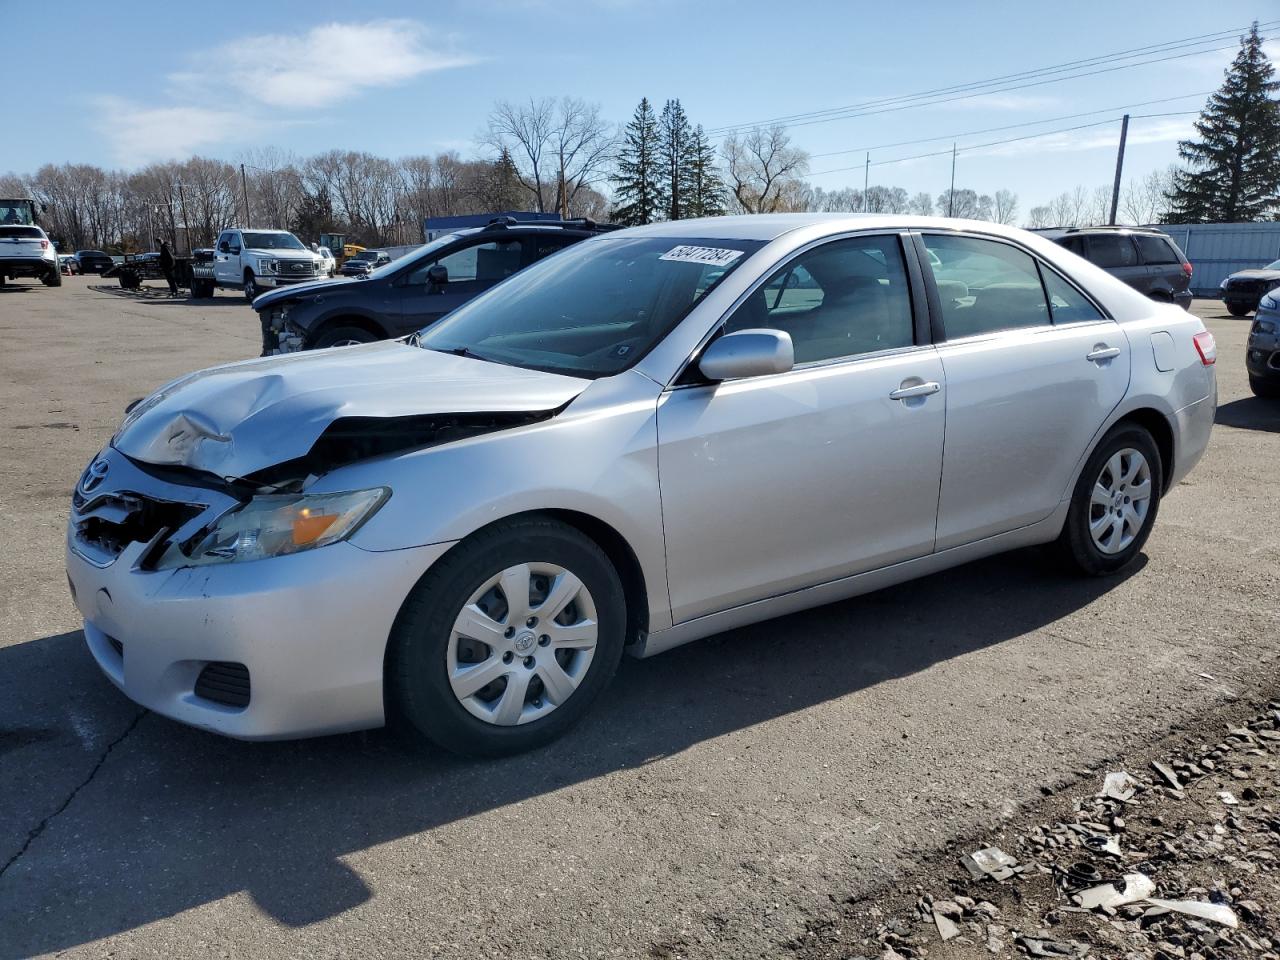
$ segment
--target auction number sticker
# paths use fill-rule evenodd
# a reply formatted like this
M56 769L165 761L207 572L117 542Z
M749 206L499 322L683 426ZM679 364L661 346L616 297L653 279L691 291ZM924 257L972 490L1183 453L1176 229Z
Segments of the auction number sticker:
M743 251L724 248L719 248L688 245L678 245L659 257L659 260L697 263L711 266L726 267L742 256Z

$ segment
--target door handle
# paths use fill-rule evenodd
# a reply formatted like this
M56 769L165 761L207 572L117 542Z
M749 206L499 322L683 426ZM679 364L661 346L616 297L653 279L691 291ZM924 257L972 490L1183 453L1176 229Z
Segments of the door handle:
M1086 360L1094 362L1115 358L1121 354L1121 349L1117 347L1108 347L1104 345L1099 345L1086 355Z
M895 400L904 400L931 395L941 390L939 382L923 382L912 386L901 387L890 392L889 397Z

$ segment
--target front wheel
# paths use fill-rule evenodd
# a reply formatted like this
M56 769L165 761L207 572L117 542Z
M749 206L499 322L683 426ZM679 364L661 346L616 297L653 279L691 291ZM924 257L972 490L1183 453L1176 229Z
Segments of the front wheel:
M250 303L256 298L260 291L254 275L251 271L246 271L244 278L243 291L246 298Z
M1251 312L1251 308L1244 304L1236 303L1228 303L1227 307L1230 314L1235 317L1245 317Z
M541 746L562 735L584 715L617 670L625 639L625 598L616 570L597 544L575 529L548 518L531 518L498 524L455 547L415 587L399 613L390 638L385 666L385 685L390 725L414 741L429 741L459 754L491 756L510 754Z
M1068 566L1086 575L1101 576L1116 573L1133 561L1145 543L1158 512L1162 471L1161 455L1149 432L1139 426L1124 424L1113 429L1100 443L1088 460L1075 487L1064 528L1056 544L1057 551Z
M351 346L375 342L379 338L369 331L358 327L344 326L328 329L318 337L314 344L314 349L323 349L331 347Z

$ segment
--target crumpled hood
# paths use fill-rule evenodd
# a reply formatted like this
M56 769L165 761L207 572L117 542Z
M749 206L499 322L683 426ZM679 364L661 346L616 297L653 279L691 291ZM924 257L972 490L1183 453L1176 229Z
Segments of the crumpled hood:
M276 288L260 295L253 300L253 308L258 311L283 301L297 299L315 294L321 295L346 293L354 286L358 285L367 290L363 280L322 278L315 280Z
M329 425L340 418L389 418L451 413L512 413L555 410L582 392L590 381L439 353L394 340L370 344L245 361L199 371L173 381L142 401L127 416L112 445L132 459L159 465L187 466L228 478L241 478L265 468L304 456Z

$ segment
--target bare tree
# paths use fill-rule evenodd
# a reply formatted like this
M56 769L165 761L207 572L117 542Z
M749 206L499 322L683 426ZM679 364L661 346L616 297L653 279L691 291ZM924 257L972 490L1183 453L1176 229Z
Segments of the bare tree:
M1025 227L1032 229L1049 227L1054 225L1052 219L1052 208L1048 205L1039 205L1030 209Z
M1173 172L1177 168L1172 165L1164 170L1152 170L1143 177L1130 180L1122 193L1120 200L1121 215L1127 222L1135 224L1150 224L1159 222L1170 207L1167 197L1173 186Z
M808 153L790 145L790 139L782 125L766 128L755 127L745 135L734 134L725 140L722 151L727 167L729 183L738 206L746 213L776 212L793 207L785 206L784 192L793 203L797 192L794 185L808 170Z
M507 101L498 101L490 115L487 130L479 139L496 152L507 150L512 155L520 182L529 193L534 204L539 212L545 212L545 188L546 164L556 119L556 105L552 98L531 99L525 104L517 104Z
M615 151L616 141L611 124L602 117L599 104L590 104L578 98L564 97L560 102L551 133L550 146L556 174L556 206L563 218L567 218L579 192L604 178Z
M933 215L934 211L934 204L932 196L928 193L923 191L915 194L911 199L909 205L909 212L916 215L929 216Z
M993 197L993 210L992 214L994 221L1001 224L1010 225L1015 224L1018 206L1018 196L1008 189L1001 189L996 191Z

